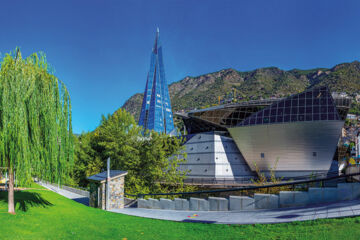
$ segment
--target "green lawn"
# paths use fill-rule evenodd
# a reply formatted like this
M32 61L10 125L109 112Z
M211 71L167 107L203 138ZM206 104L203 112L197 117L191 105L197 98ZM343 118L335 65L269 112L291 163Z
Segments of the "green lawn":
M353 218L311 221L286 224L262 225L223 225L192 223L185 223L148 219L107 212L87 207L65 198L53 192L39 189L19 192L15 193L17 215L7 215L7 192L0 192L0 239L129 239L215 239L338 239L344 240L353 239L360 239L360 218Z

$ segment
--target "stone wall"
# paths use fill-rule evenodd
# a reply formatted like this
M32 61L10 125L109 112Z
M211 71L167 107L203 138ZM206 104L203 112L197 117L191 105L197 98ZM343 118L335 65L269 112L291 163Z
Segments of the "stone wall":
M309 188L308 191L282 191L278 194L254 194L254 197L242 196L229 196L229 198L211 197L204 199L197 198L183 199L177 198L173 200L167 199L138 199L138 208L161 209L190 211L233 211L242 210L265 209L271 209L291 207L297 207L309 205L327 203L350 200L360 199L360 183L339 183L337 187Z
M121 177L114 179L113 178L110 182L110 197L109 195L110 201L110 206L109 204L110 209L117 209L124 208L124 176L121 176Z

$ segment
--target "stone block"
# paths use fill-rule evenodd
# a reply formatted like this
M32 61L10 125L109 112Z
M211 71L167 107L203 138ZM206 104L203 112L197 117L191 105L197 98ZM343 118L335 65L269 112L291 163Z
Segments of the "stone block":
M279 203L280 207L287 207L304 206L308 204L309 202L309 194L308 192L298 191L280 191L279 196Z
M322 188L323 194L323 202L326 203L330 202L334 202L338 201L338 189L336 188L331 187L327 188Z
M347 183L339 183L337 186L337 200L339 201L352 200L352 188L351 184Z
M209 211L209 202L207 200L198 198L190 198L190 210L195 211Z
M174 200L175 206L175 210L182 210L186 211L189 210L189 201L187 199L175 198Z
M149 204L148 200L142 199L138 199L137 203L137 207L140 208L150 208L150 204Z
M228 211L228 199L224 198L216 197L210 197L208 198L209 206L209 210L212 211Z
M274 209L279 208L279 196L274 194L255 194L254 196L255 204L255 208L258 209Z
M169 199L160 198L160 208L163 209L171 210L175 210L175 202Z
M310 188L308 189L309 199L309 204L316 204L323 203L324 201L324 196L323 192L324 192L322 188Z
M360 183L356 182L357 183L351 183L352 187L352 199L359 199L360 197Z
M230 207L230 211L239 210L251 210L255 209L255 202L254 198L243 196L231 196L229 197Z
M160 204L159 200L150 198L147 200L149 203L149 208L154 209L160 209Z

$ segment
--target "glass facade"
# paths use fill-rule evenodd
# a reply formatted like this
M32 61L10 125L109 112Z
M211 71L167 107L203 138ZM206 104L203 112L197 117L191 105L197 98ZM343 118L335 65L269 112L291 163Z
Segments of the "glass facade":
M336 120L342 120L338 112L333 98L327 87L321 87L319 88L315 88L289 97L271 105L258 112L253 114L242 122L237 125L239 126L281 123L290 122L313 121Z
M157 30L155 42L154 47L151 54L150 65L150 69L147 78L142 105L139 121L139 125L143 126L145 129L154 130L158 132L163 132L169 134L175 134L174 131L175 131L168 87L166 80L165 75L162 52L162 48L159 39L159 30Z

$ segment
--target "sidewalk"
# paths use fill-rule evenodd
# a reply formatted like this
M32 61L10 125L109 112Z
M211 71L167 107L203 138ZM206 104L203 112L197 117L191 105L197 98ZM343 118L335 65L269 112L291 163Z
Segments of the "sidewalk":
M269 210L236 211L218 211L214 212L208 211L186 211L164 210L151 209L133 208L126 208L119 210L112 210L112 212L135 216L157 219L166 220L186 222L217 223L215 224L247 224L270 223L280 223L296 221L314 220L317 219L346 217L360 216L360 200L353 200L336 203L316 205L308 207L296 208L288 208ZM89 201L86 197L61 189L45 184L39 184L61 195L79 202L88 206Z
M46 188L63 196L85 205L88 206L89 206L89 200L88 198L83 196L66 190L59 188L53 186L45 183L39 182L36 183Z

